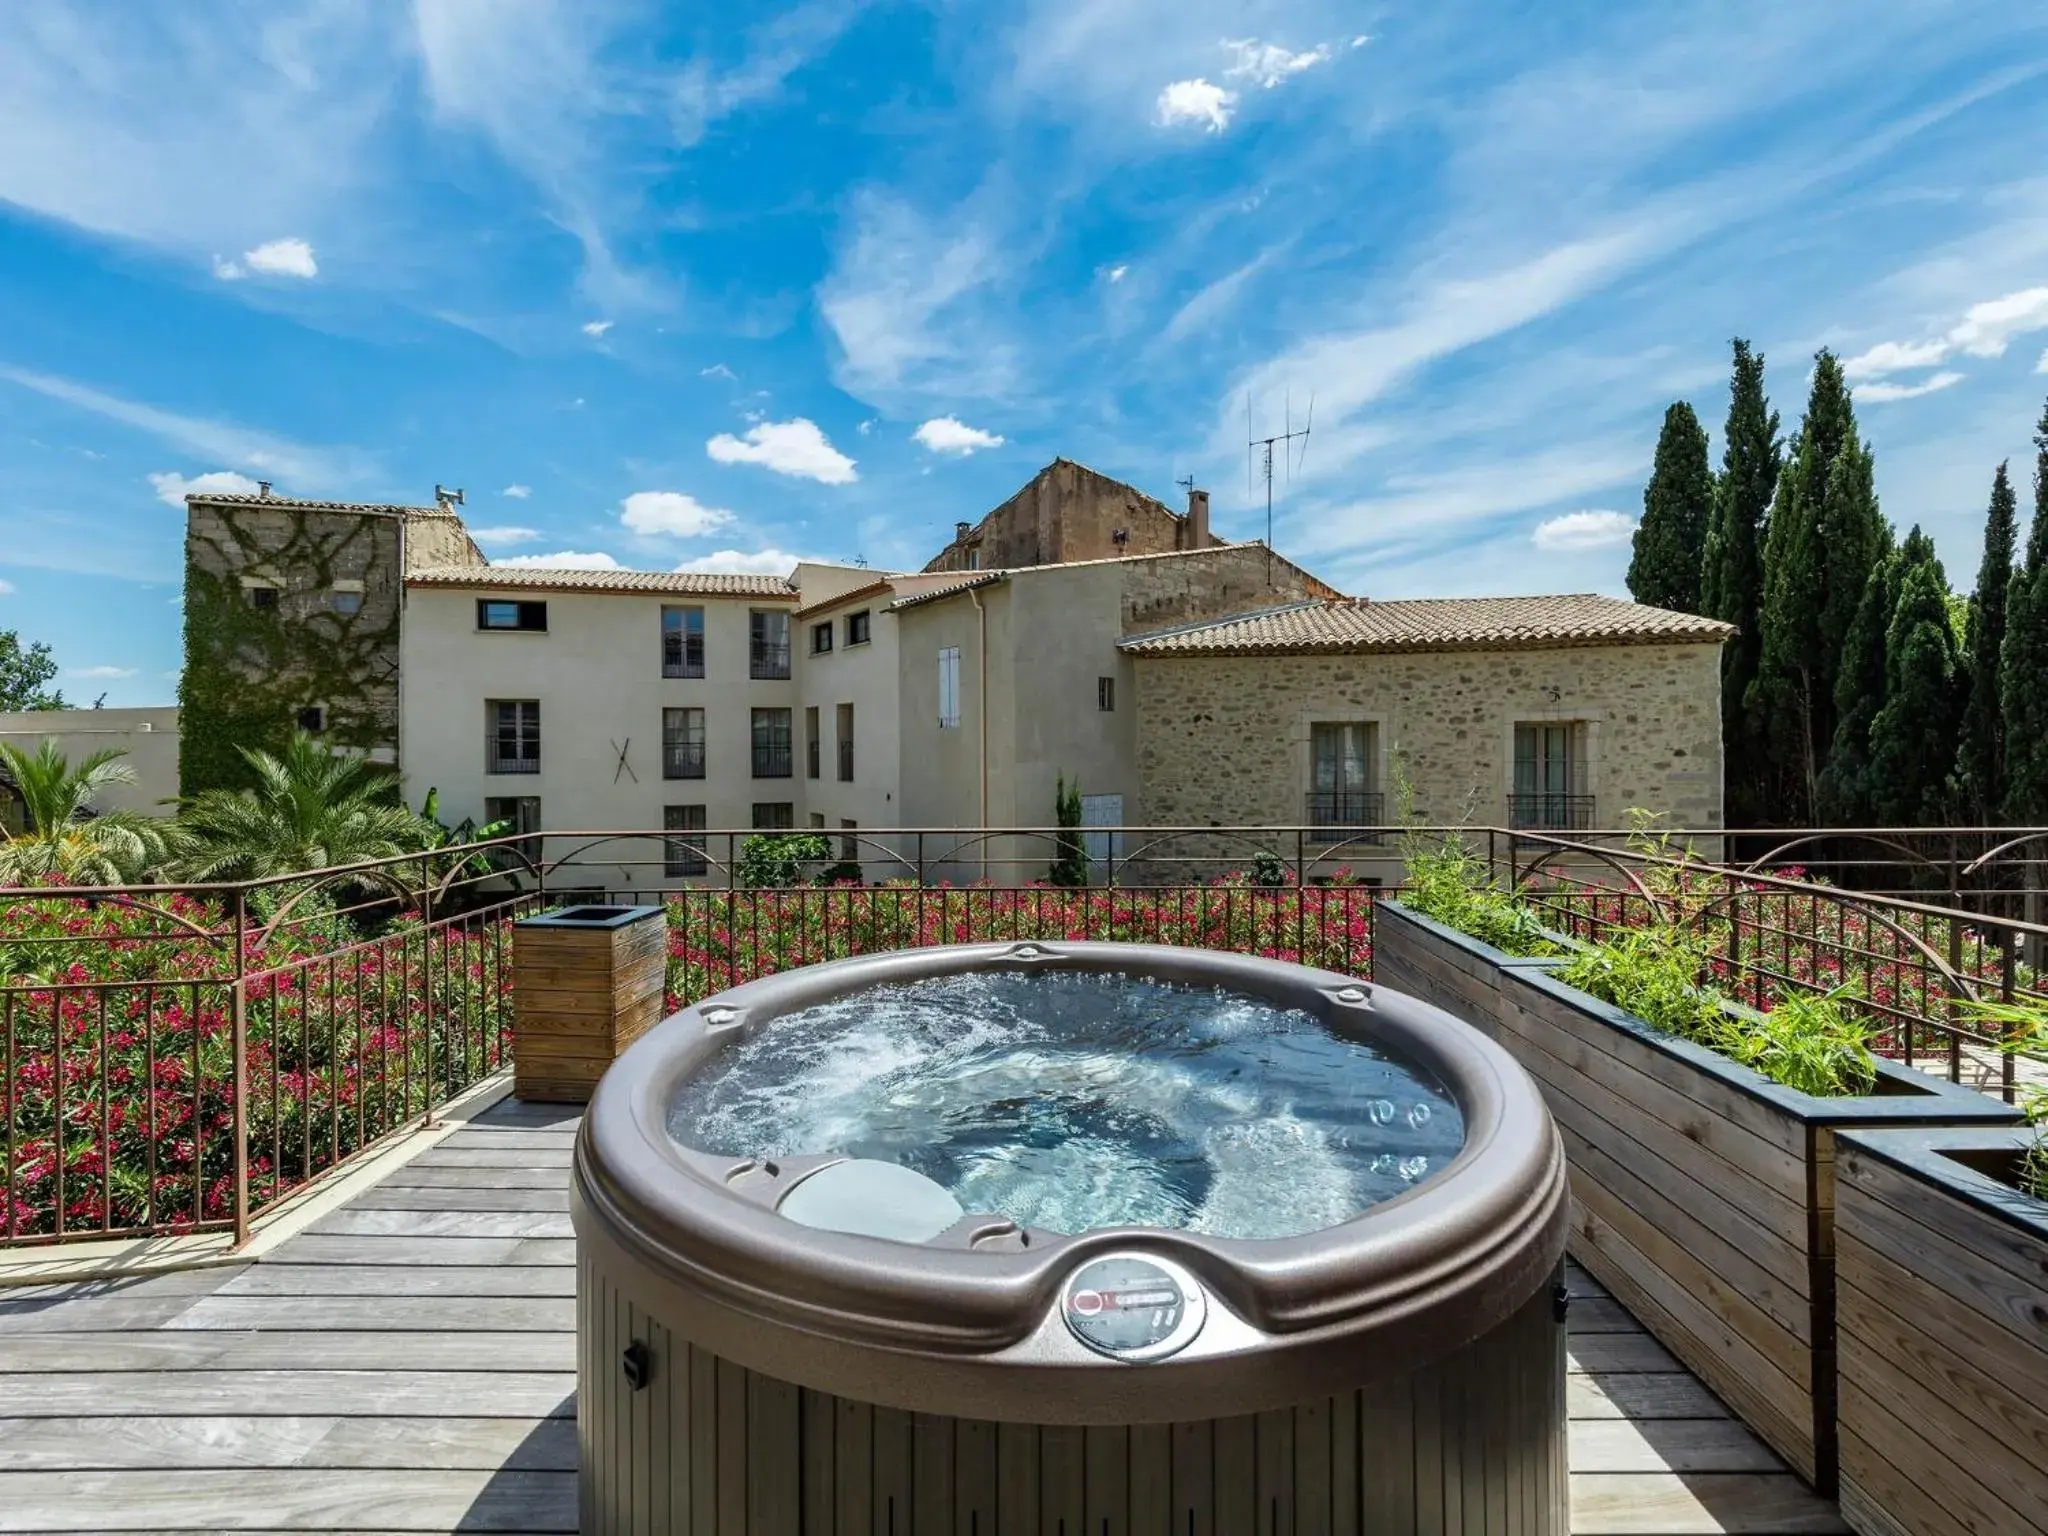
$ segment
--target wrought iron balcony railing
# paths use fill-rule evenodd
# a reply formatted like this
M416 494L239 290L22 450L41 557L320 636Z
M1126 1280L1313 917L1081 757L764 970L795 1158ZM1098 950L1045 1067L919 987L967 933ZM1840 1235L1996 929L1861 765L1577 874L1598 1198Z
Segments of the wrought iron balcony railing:
M1594 826L1594 796L1548 792L1532 794L1512 794L1508 796L1509 827L1516 829L1567 830L1588 830Z
M540 770L540 745L536 740L518 741L491 732L486 741L486 772L490 774L538 774Z
M790 647L786 642L778 644L753 640L750 645L750 677L757 680L768 679L788 679L791 675Z
M787 745L775 747L754 747L752 754L752 778L792 778L792 753Z
M854 782L854 742L850 740L840 740L837 744L837 777L840 782Z
M665 741L663 747L663 777L667 779L689 779L705 777L705 744L701 741Z
M1324 841L1382 841L1385 795L1381 792L1339 791L1335 792L1311 792L1305 796L1305 823L1314 837Z

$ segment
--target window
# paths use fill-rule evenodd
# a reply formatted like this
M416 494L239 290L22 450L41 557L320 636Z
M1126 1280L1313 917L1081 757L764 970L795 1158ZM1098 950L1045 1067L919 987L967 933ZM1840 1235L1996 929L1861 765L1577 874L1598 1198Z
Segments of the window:
M871 638L871 613L867 609L848 615L846 622L846 644L850 646L868 644Z
M1371 722L1319 722L1311 725L1311 780L1307 797L1305 821L1312 829L1344 840L1377 826L1383 819L1383 798L1376 790L1376 728Z
M839 840L839 860L843 863L853 863L859 859L859 847L858 838L852 834L857 830L858 822L852 819L842 818L839 824L842 834Z
M1123 821L1123 796L1119 794L1081 795L1081 824L1086 827L1119 828ZM1123 837L1121 831L1084 832L1083 839L1085 855L1091 863L1100 863L1123 855Z
M505 631L547 632L547 606L546 602L480 599L477 603L477 626L479 630Z
M828 620L811 625L810 653L815 655L832 652L834 639L834 623Z
M787 802L753 803L752 808L752 827L757 830L788 830L794 827L794 804Z
M487 797L485 801L485 823L507 823L509 832L531 840L510 845L508 850L516 856L505 858L494 853L488 857L498 868L519 869L541 857L540 839L536 836L541 826L541 799L535 796L513 796L509 797Z
M1583 759L1584 728L1577 722L1519 723L1514 727L1514 764L1509 806L1511 826L1571 830L1592 826L1593 797L1585 793L1586 781Z
M827 824L825 815L819 812L811 812L808 818L809 826L814 829L823 830Z
M670 837L664 840L664 872L667 877L680 878L704 875L708 869L705 838L699 837ZM672 832L703 832L707 825L707 807L700 805L669 805L664 807L664 830Z
M676 607L664 606L661 611L662 635L662 676L670 678L701 678L705 676L704 639L704 610L700 607Z
M1098 677L1098 711L1111 712L1115 710L1115 678L1111 676Z
M792 773L791 752L792 711L786 708L757 708L752 711L752 776L758 778L790 777Z
M312 734L320 734L324 732L326 724L324 706L314 705L302 709L297 712L297 726L299 730Z
M958 647L946 647L938 652L938 704L939 724L941 728L956 728L960 725L959 706L959 669L960 653Z
M247 590L250 602L253 607L260 610L274 610L277 606L279 593L277 587L265 585L251 585Z
M820 776L820 714L818 706L808 706L805 712L806 777L817 780Z
M786 679L790 677L790 614L785 610L751 610L750 615L750 677L757 679Z
M361 590L337 588L330 593L330 605L333 612L341 616L352 616L360 612L363 605L363 594Z
M840 703L836 708L837 775L838 781L849 783L854 781L854 706L850 703Z
M663 712L663 777L669 779L701 778L705 776L705 711L701 708L665 708Z
M540 707L537 701L487 700L487 772L493 774L536 773L540 772Z
M980 569L981 559L979 548L977 547L969 550L966 557L966 568L970 570L976 570Z

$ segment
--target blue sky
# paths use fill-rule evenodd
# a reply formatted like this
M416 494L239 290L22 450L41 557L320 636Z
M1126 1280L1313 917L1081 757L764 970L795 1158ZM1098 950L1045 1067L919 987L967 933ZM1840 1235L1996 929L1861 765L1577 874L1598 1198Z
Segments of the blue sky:
M1247 397L1262 432L1316 398L1312 446L1280 498L1276 543L1349 591L1375 596L1621 588L1627 535L1665 404L1682 395L1719 431L1730 335L1759 344L1789 432L1818 346L1852 357L1887 514L1932 529L1958 585L1970 581L1992 467L2022 457L2048 384L2048 10L2007 0L1673 3L1208 4L1201 0L687 6L571 0L0 6L0 625L55 645L69 694L121 704L169 701L177 668L182 486L206 476L268 477L289 494L413 502L457 484L494 557L599 556L633 566L783 569L795 555L914 566L1056 454L1080 459L1172 500L1184 474L1214 488L1219 532L1261 533L1244 450Z

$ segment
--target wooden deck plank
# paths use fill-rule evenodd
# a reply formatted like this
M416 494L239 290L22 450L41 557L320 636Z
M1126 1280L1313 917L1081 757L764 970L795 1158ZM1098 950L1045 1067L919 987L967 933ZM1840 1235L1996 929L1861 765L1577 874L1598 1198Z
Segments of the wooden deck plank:
M1782 1470L1782 1462L1753 1433L1732 1418L1655 1420L1579 1419L1570 1424L1570 1466L1578 1473L1700 1472L1772 1472Z
M283 1525L302 1530L358 1530L368 1527L413 1531L565 1532L577 1529L574 1474L536 1471L384 1469L369 1477L352 1471L295 1468L63 1472L0 1472L0 1531L235 1530Z
M575 1471L577 1460L575 1427L572 1419L428 1417L400 1418L280 1415L261 1417L175 1417L0 1419L0 1468L16 1471L174 1467L268 1467L496 1469Z
M1697 1533L1742 1533L1746 1536L1776 1536L1780 1533L1834 1533L1848 1530L1832 1503L1817 1496L1792 1473L1573 1473L1571 1477L1572 1523L1575 1536L1693 1536Z
M266 1264L340 1266L366 1265L447 1266L470 1267L493 1264L516 1266L559 1266L574 1271L574 1240L351 1234L322 1234L308 1231L265 1260Z
M552 1188L508 1187L446 1187L407 1185L385 1185L366 1192L350 1204L352 1210L398 1210L422 1212L470 1211L475 1212L538 1212L567 1214L569 1207L569 1192L566 1182Z
M572 1333L576 1325L573 1298L497 1296L481 1306L474 1297L426 1296L397 1291L381 1294L366 1292L354 1295L282 1296L231 1295L203 1298L173 1320L170 1331L221 1329L364 1330L403 1332L487 1331L497 1333L537 1331Z
M302 1331L278 1330L159 1330L30 1335L9 1342L0 1356L9 1372L45 1375L68 1372L135 1371L435 1370L451 1372L532 1371L574 1371L574 1330L545 1331Z
M136 1370L62 1374L0 1373L0 1398L8 1418L172 1416L325 1415L374 1417L434 1415L531 1418L565 1416L573 1413L574 1372L346 1370L284 1370L223 1373Z
M576 1275L572 1265L426 1265L346 1265L267 1263L254 1266L216 1293L220 1298L264 1296L427 1297L450 1296L497 1298L537 1296L574 1298Z
M1673 1418L1728 1418L1727 1408L1703 1385L1687 1373L1609 1373L1596 1375L1576 1374L1567 1377L1568 1416L1572 1419L1593 1418L1664 1419Z
M574 1239L567 1213L439 1211L435 1212L368 1210L351 1205L320 1219L309 1227L309 1233L328 1235L418 1237L549 1238L561 1240Z

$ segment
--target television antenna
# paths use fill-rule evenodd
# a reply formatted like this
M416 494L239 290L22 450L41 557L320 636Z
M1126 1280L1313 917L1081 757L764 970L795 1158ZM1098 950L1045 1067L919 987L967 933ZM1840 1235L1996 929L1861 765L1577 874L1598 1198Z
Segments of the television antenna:
M1305 460L1307 444L1312 428L1313 393L1310 398L1305 426L1297 432L1291 425L1291 390L1284 402L1283 433L1259 437L1253 426L1252 400L1248 391L1246 399L1248 443L1248 492L1253 478L1262 475L1265 489L1266 518L1267 578L1271 585L1273 546L1273 505L1276 445L1278 449L1287 484L1291 486L1292 478ZM1295 456L1291 444L1300 441L1299 457Z

